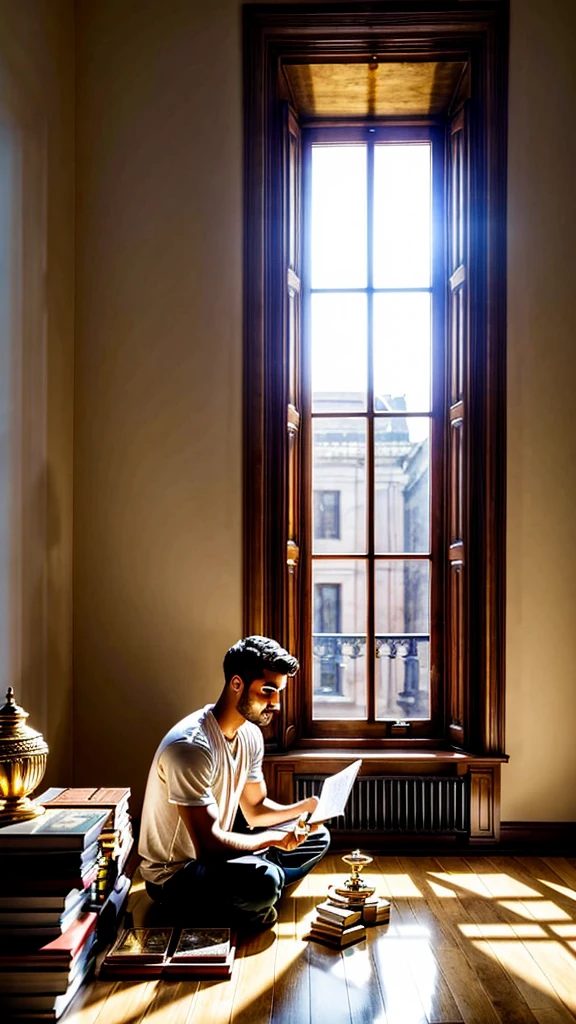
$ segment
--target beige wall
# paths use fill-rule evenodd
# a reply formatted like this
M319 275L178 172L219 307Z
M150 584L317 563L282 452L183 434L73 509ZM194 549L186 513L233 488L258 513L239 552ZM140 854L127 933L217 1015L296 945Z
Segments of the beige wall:
M570 0L512 0L510 71L508 339L508 548L507 745L511 760L503 780L503 817L509 820L576 820L576 556L576 422L574 417L576 370L576 282L574 246L576 235L576 197L575 193L576 139L572 126L576 104L576 5Z
M75 778L78 783L130 783L139 798L152 750L165 728L180 715L212 698L219 686L221 654L241 631L241 347L242 205L240 3L236 0L191 3L187 0L81 0L77 5L77 298L75 492ZM576 143L570 127L576 95L574 76L576 9L569 0L512 0L510 111L509 380L508 745L512 759L503 780L504 819L572 819L576 818L574 634L576 583L574 427L572 417L576 356L572 241L576 235L576 208L572 187Z
M77 304L75 506L75 780L80 783L130 783L138 800L153 750L164 730L179 717L214 697L221 683L221 656L241 633L241 263L242 239L241 74L238 13L234 3L191 3L187 0L103 0L79 4L77 11Z
M21 471L20 487L13 476L12 499L11 576L9 662L0 660L17 697L30 713L30 724L43 731L51 749L46 782L71 776L72 683L72 504L74 257L74 33L72 0L0 0L0 117L3 151L13 170L11 183L1 182L3 202L10 207L12 229L8 246L3 235L2 296L9 281L11 312L9 329L3 333L2 345L13 350L13 414L10 443Z

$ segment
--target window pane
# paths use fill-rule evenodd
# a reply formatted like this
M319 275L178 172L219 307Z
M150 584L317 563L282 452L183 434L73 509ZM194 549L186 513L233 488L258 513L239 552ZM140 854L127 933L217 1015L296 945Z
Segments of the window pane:
M321 540L340 540L340 491L328 490L314 490L314 538Z
M359 418L322 418L313 421L314 554L349 553L366 553L366 421Z
M416 144L408 145L389 144L375 146L374 165L374 287L430 287L431 278L431 144Z
M322 293L312 295L311 308L311 340L313 412L344 411L366 411L367 364L367 327L366 296L362 294L329 294Z
M374 295L374 361L375 411L384 411L388 409L405 410L412 412L428 412L430 408L431 382L431 298L429 293L382 293Z
M366 147L362 145L312 146L311 284L313 288L344 288L365 287L367 279Z
M403 560L385 561L377 561L375 570L376 614L376 714L379 719L429 719L430 689L429 648L430 619L429 612L430 566L427 561Z
M377 553L429 552L430 536L430 446L429 442L430 420L426 418L383 417L375 420L375 545Z
M366 566L364 562L353 560L313 561L313 599L314 603L313 640L313 716L315 720L358 719L366 717Z

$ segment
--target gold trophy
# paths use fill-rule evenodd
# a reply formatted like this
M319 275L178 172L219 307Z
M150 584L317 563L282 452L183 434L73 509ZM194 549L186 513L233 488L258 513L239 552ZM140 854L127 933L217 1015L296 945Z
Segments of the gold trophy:
M24 723L29 714L15 702L13 688L9 687L6 696L6 702L0 709L0 826L18 822L36 817L44 813L44 808L29 799L29 795L40 783L45 773L48 753L48 747L41 734Z
M360 877L360 873L368 864L372 863L373 858L356 849L350 854L343 856L342 860L350 867L351 873L342 886L329 886L329 896L333 894L340 900L345 901L349 906L361 909L366 901L375 894L375 887L367 885Z

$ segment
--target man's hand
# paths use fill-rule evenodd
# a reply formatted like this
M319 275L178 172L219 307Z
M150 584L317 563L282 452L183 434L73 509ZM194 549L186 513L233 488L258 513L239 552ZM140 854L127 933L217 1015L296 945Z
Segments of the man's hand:
M277 832L271 831L269 834L274 837L270 843L271 846L287 851L292 851L302 844L307 838L308 832L304 831L300 832Z
M295 825L295 830L290 832L284 832L269 830L265 835L272 836L272 840L269 840L269 845L288 851L295 849L299 846L313 833L319 829L320 825L316 824L310 826L306 824L304 828L300 830Z

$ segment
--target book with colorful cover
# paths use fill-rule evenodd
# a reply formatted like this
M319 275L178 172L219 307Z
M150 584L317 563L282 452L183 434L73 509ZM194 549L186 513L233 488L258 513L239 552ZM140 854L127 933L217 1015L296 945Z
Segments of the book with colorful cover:
M96 934L93 930L88 936L83 947L70 963L64 963L57 967L51 966L32 967L27 966L10 968L6 970L0 967L0 993L7 993L48 994L57 995L64 994L79 974L83 972L89 958L94 956L94 947L96 940Z
M107 809L101 810L48 808L43 816L28 820L0 827L0 852L10 852L32 850L58 849L64 851L84 850L97 840L109 813Z
M230 952L231 936L229 928L183 928L172 956L172 962L191 963L207 960L214 962L224 962Z
M110 812L108 821L105 827L111 829L119 829L122 823L128 816L128 807L131 791L129 787L113 788L109 787L91 788L65 787L52 787L35 797L36 802L46 807L64 807L90 809L108 808Z
M236 946L233 938L225 960L211 959L180 961L170 956L162 971L162 977L168 980L183 980L195 978L209 979L214 978L229 978L232 973L235 958Z
M166 958L173 934L173 928L147 927L149 928L133 928L124 930L106 957L107 965L119 960L125 961L128 957L132 962L143 961L150 964L163 962Z
M181 929L135 928L124 931L102 963L100 977L126 980L153 977L187 978L198 977L229 977L232 971L236 949L234 936L228 928L185 928Z

